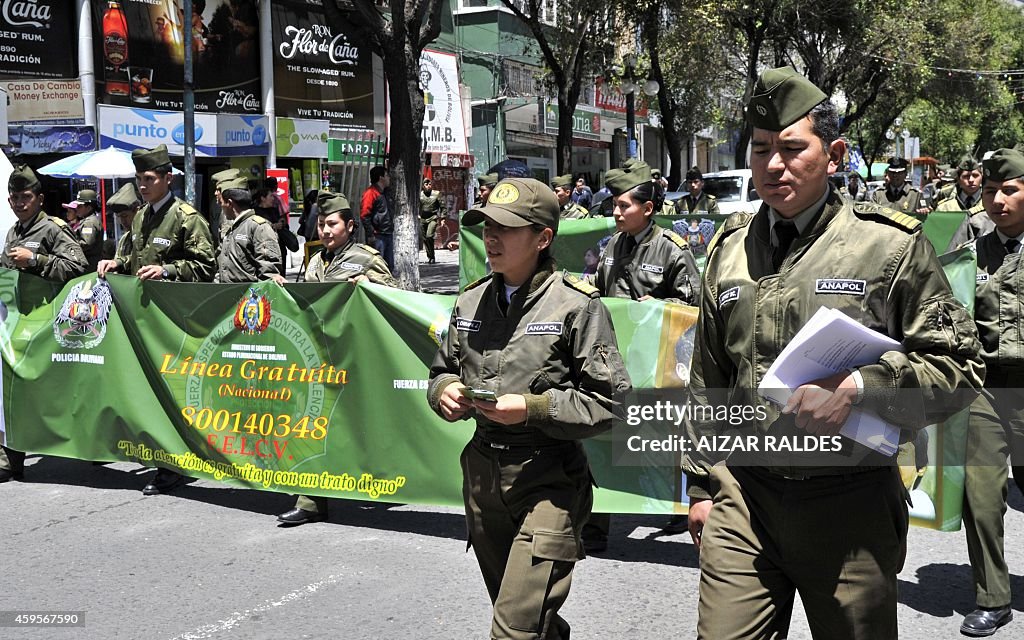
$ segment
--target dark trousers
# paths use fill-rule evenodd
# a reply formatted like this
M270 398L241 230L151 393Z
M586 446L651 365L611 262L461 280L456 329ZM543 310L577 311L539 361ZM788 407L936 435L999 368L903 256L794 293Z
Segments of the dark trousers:
M387 263L390 270L394 271L393 237L393 234L378 234L375 236L374 243L375 247L382 255Z
M432 261L435 260L435 244L436 230L438 223L437 216L429 218L420 218L420 234L421 242L425 249L428 259Z
M781 639L787 635L796 591L804 604L812 637L818 640L895 640L897 636L897 574L902 565L908 525L907 504L896 467L802 480L788 480L762 468L717 466L711 471L720 486L702 535L698 615L698 638L713 640Z
M966 450L965 495L962 515L975 587L977 605L981 607L1000 607L1010 604L1011 597L1009 571L1004 557L1004 531L1003 518L1007 508L1008 457L1012 457L1014 482L1024 492L1024 389L989 388L994 400L980 395L971 406Z
M24 465L25 453L2 446L0 449L0 469L10 471L14 474L19 475L23 472Z
M592 506L592 489L588 463L581 445L575 442L534 450L523 448L499 450L474 437L461 456L468 534L493 605L491 640L569 640L571 626L557 614L569 594L574 563L583 558L580 532Z

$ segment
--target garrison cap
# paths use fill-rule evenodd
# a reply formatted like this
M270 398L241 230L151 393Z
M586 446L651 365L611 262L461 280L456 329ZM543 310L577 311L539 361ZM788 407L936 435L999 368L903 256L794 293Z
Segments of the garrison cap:
M692 166L686 173L685 177L687 181L692 180L703 180L702 173L697 166Z
M127 183L120 188L115 194L108 199L106 203L108 208L119 210L126 209L141 205L141 200L133 183Z
M213 174L210 178L212 189L215 191L220 188L221 183L228 180L240 177L242 172L236 168L228 168L230 169L223 170Z
M229 190L248 190L248 180L243 176L237 176L235 177L222 180L217 183L217 188L223 192Z
M136 149L132 151L132 160L135 166L137 172L142 172L157 169L170 164L170 160L167 148L165 144L161 144L156 147L148 150L144 149Z
M477 179L479 186L489 186L493 187L499 180L498 173L489 173L477 177Z
M958 164L957 169L958 172L968 172L982 169L982 163L978 160L971 156L964 156Z
M553 179L550 184L553 189L558 187L569 188L573 186L575 182L574 177L570 174L564 174L566 175L557 176Z
M487 204L482 207L469 210L463 217L462 223L471 226L484 222L485 216L506 227L522 227L534 224L539 224L557 231L560 214L558 201L552 190L538 180L531 178L507 178L497 183L490 195Z
M909 165L908 161L904 158L895 156L889 158L887 171L894 172L901 172L906 171Z
M31 189L40 184L38 178L33 170L25 164L16 165L9 178L8 185L9 192L19 192Z
M348 200L344 194L321 190L318 194L317 201L318 215L327 216L333 214L344 214L346 211L351 212L351 206Z
M983 174L986 181L1002 182L1008 180L1024 177L1024 153L1017 149L1003 148L996 151L987 159L983 161Z
M782 67L764 71L758 79L749 102L746 106L746 120L754 127L774 131L781 131L803 117L828 96L806 78L790 67Z
M605 175L605 185L613 195L617 195L627 192L640 185L652 182L651 169L645 162L639 161L634 161L628 166L623 166L622 168L609 170Z
M91 189L82 189L77 193L76 202L83 204L91 204L96 205L98 202L98 197L96 191Z

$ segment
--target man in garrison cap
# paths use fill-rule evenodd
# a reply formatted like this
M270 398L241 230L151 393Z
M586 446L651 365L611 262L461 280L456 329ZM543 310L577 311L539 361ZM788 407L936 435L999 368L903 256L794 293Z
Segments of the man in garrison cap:
M130 251L131 245L131 229L134 218L142 204L138 191L134 183L126 183L106 201L107 210L114 214L121 231L121 235L114 250L109 252L109 256L103 259L111 259L119 253L126 253Z
M87 261L82 249L70 227L61 219L46 215L43 209L44 197L41 184L32 169L25 165L17 165L11 174L8 183L9 203L17 221L7 232L0 265L6 269L17 270L56 282L65 282L84 274L87 269ZM0 451L0 484L13 478L20 479L23 474L25 453L4 447Z
M229 283L255 282L261 280L272 280L282 285L285 280L281 271L281 251L278 240L278 235L268 220L256 214L252 207L252 199L247 180L242 176L219 181L218 192L226 223L221 230L222 236L217 252L217 267L216 282Z
M702 173L698 167L694 166L686 172L685 179L690 194L676 201L676 214L681 215L696 215L719 214L720 212L715 196L706 193L703 188L704 184Z
M435 241L437 225L447 217L447 209L442 194L438 191L433 189L432 179L425 178L422 183L422 189L420 195L420 206L419 210L420 222L420 236L428 258L428 263L432 264L436 262L434 245Z
M965 211L965 217L955 232L948 245L947 251L951 251L959 246L994 230L995 226L985 209L982 199L983 167L981 162L972 157L968 156L961 160L956 169L956 181L950 191L937 204L936 211Z
M748 407L749 413L737 423L696 411L685 424L688 442L725 433L758 443L738 451L688 450L682 458L689 498L689 529L701 555L697 637L706 639L785 638L798 588L813 638L868 640L897 638L897 575L903 563L908 522L906 493L891 449L838 435L855 405L902 429L904 438L965 408L978 394L984 372L975 328L965 308L954 298L932 246L915 218L872 203L850 202L828 181L845 155L837 108L820 89L789 67L767 70L759 77L745 112L752 129L751 167L754 186L764 202L758 212L733 214L709 244L696 329L689 402L695 406ZM903 350L886 351L876 360L864 359L791 389L759 388L767 370L803 326L823 307L835 309L867 328L902 342ZM780 406L762 401L761 393L786 404Z
M479 198L473 203L473 208L481 207L487 204L489 195L497 183L499 178L497 173L489 173L477 177Z
M344 194L320 190L317 198L318 232L323 248L310 258L305 274L306 282L369 282L394 288L398 285L381 253L373 247L355 242L358 218ZM294 508L281 514L277 518L283 525L294 526L325 520L328 513L328 503L325 497L299 495Z
M981 355L986 364L985 393L972 404L969 418L964 485L963 522L973 574L977 609L966 616L961 626L962 633L971 636L988 636L1012 619L1010 575L1004 553L1003 515L1007 507L1007 458L1012 459L1014 483L1024 492L1024 394L1020 381L1024 366L1024 346L1020 332L1006 331L1007 327L1021 326L1024 315L1024 284L1021 249L1024 238L1024 153L1004 147L983 162L982 202L994 228L970 243L976 249L978 270L975 303L975 319L981 342Z
M875 203L908 215L912 215L916 213L927 213L928 209L920 191L906 182L909 163L905 158L895 156L890 158L885 176L885 188L876 190L872 197Z
M200 212L171 192L172 167L166 146L162 144L151 150L137 149L132 152L137 185L145 204L132 221L130 246L116 254L114 260L102 260L97 267L98 276L104 277L109 273L133 275L143 280L194 282L209 282L213 279L216 262L211 235L207 221ZM181 485L185 479L174 471L159 467L154 477L143 489L143 495L155 495L168 492Z
M99 207L97 193L91 189L82 189L77 194L76 199L69 203L62 205L66 211L69 224L85 253L89 270L95 270L102 255L103 250L104 234L102 223L98 214Z
M561 219L580 219L589 217L589 213L587 209L572 201L571 197L574 186L574 181L571 174L567 174L560 176L556 176L550 183L559 204L560 214Z

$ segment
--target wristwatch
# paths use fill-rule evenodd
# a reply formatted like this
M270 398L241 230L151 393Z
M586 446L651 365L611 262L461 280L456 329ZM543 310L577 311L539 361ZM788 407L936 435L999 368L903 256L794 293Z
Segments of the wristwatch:
M164 267L161 274L161 278L165 280L170 279L170 275L168 271Z

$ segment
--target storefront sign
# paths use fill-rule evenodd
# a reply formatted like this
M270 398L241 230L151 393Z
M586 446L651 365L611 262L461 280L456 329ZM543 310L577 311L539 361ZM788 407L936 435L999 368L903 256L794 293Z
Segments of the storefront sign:
M577 109L573 116L573 136L585 139L599 140L601 132L601 114ZM552 101L547 101L544 106L544 124L545 132L551 135L557 135L559 107Z
M96 137L93 127L82 126L12 125L8 127L9 138L7 148L11 153L24 154L74 153L96 150Z
M373 85L371 52L353 44L344 32L338 32L328 25L320 0L276 0L271 7L274 60L275 103L277 113L290 117L328 120L332 123L351 128L373 129Z
M276 136L276 153L278 157L321 158L328 158L328 141L330 124L329 120L310 120L278 117L277 121Z
M8 104L7 108L8 120L11 124L84 124L84 108L81 93L80 80L20 80L0 83L7 92Z
M457 60L456 55L428 50L421 53L419 74L421 87L424 91L424 103L423 136L426 153L468 154L460 90Z
M139 148L151 148L159 144L166 144L171 155L184 156L184 119L182 113L106 106L99 106L100 147L111 146L128 150ZM263 116L241 116L225 114L201 114L195 114L195 133L196 155L202 157L246 156L265 155L269 148L267 136L267 118Z
M328 162L341 162L364 161L368 158L374 158L383 161L385 151L383 138L378 137L368 137L364 138L344 139L332 138L328 140Z
M193 3L193 16L183 20L181 0L120 0L108 2L93 2L94 53L97 75L97 99L100 103L150 109L181 110L183 106L184 32L189 32L187 40L192 49L195 72L195 108L197 112L259 113L263 111L260 95L258 10L256 0L209 0L205 3Z
M0 77L13 78L64 78L77 75L76 58L68 49L76 41L72 31L75 3L64 0L0 0Z
M626 114L626 97L617 86L608 82L603 78L597 77L595 84L595 106L605 111L620 115L624 118ZM646 95L638 91L635 95L635 104L634 113L637 118L646 121L649 112Z

